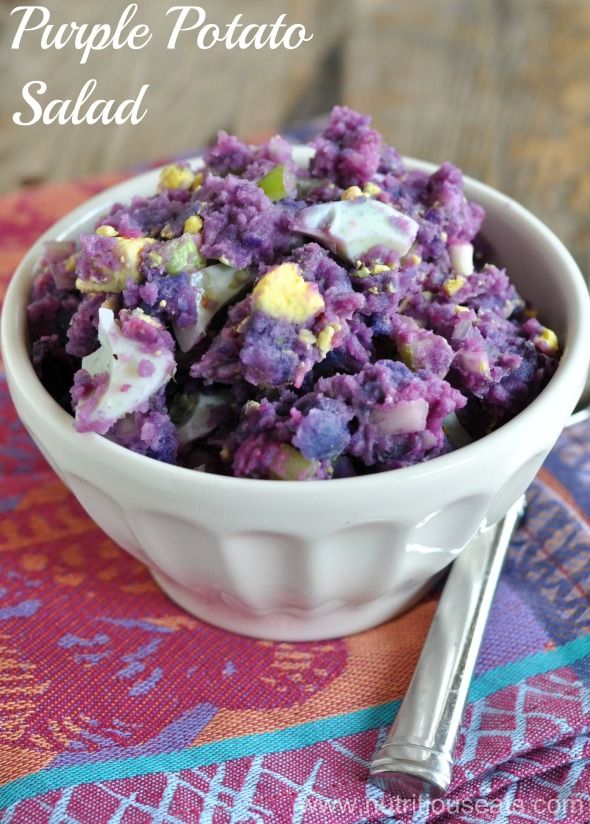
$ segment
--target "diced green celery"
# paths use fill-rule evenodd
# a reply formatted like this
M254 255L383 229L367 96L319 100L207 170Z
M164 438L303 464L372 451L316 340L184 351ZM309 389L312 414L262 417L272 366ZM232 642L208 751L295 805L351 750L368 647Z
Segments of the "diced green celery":
M178 426L187 421L191 416L197 404L199 394L190 394L180 393L175 396L171 402L169 411L170 417L174 424Z
M279 453L271 469L271 478L275 480L305 480L312 477L316 472L319 465L317 461L307 459L295 448L287 444L282 444L279 449Z
M287 197L290 188L292 173L283 165L277 165L260 180L258 185L272 201L277 201Z
M204 267L205 261L198 249L194 239L190 234L185 234L179 238L170 241L164 248L164 256L166 271L171 275L176 275L185 272L190 274Z
M411 345L407 343L399 345L398 350L400 358L405 365L410 369L414 369L413 362L413 353Z

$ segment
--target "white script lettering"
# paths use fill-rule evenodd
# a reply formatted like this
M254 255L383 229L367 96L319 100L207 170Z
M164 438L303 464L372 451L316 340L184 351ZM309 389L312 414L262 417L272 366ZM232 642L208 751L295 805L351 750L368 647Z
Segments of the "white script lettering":
M209 49L218 44L224 44L226 49L245 49L252 47L258 50L268 46L272 51L282 46L290 51L313 39L313 34L308 35L303 24L293 24L288 26L285 22L286 14L281 14L273 24L251 24L244 27L241 22L242 14L236 15L230 23L225 26L225 30L216 24L206 22L206 11L200 6L171 6L165 14L177 16L167 44L167 50L175 50L180 34L188 32L196 32L195 41L198 49ZM237 35L238 28L243 30Z
M43 6L16 6L10 14L22 13L21 20L11 45L12 50L19 50L24 33L42 30L40 41L41 50L51 49L62 50L71 40L76 50L81 51L80 64L85 64L93 51L100 51L110 47L117 50L127 47L133 50L141 49L150 42L152 35L148 26L144 24L138 24L129 29L129 25L138 12L138 3L131 3L123 11L114 29L109 24L103 23L91 25L85 23L79 24L75 22L65 23L58 26L49 22L51 18L49 10Z
M150 84L143 85L137 97L125 100L118 104L115 100L97 99L89 103L98 85L96 79L91 79L83 85L76 99L52 99L43 106L38 99L47 93L48 88L45 82L37 80L29 81L23 88L22 95L30 110L30 118L26 120L22 112L16 112L12 119L15 124L21 126L29 126L39 122L49 125L53 123L79 125L83 123L92 125L98 123L105 125L112 123L119 125L129 122L133 125L140 123L147 114L147 109L139 112Z

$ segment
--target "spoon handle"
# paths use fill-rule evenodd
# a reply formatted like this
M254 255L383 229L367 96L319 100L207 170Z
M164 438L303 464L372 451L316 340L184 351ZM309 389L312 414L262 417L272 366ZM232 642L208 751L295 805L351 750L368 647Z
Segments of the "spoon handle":
M498 581L513 531L524 508L524 499L520 499L499 523L475 537L453 563L414 674L396 719L384 743L371 764L370 777L381 788L405 797L416 797L423 793L436 797L444 794L450 784L454 749L477 657Z

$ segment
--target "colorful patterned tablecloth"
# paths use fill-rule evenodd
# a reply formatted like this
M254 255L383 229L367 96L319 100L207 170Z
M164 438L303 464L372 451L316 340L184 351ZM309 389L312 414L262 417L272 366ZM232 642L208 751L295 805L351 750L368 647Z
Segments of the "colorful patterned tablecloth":
M435 594L398 619L360 635L328 642L294 644L254 640L225 633L187 615L158 590L146 568L122 551L97 528L43 460L18 421L3 380L0 384L0 824L192 824L267 824L360 824L364 822L485 822L585 824L590 821L590 450L590 424L582 424L564 434L530 490L527 517L514 539L486 635L461 732L452 789L446 800L414 805L387 795L366 782L368 765L403 697L436 604ZM115 179L34 188L0 199L0 297L22 253L52 221Z

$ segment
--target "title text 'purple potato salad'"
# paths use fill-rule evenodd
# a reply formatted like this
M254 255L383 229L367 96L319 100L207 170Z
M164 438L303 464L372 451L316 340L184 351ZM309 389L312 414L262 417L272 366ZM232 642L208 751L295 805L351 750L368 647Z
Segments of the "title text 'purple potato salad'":
M309 147L295 149L279 136L254 147L222 132L197 172L184 162L163 168L157 193L114 206L80 242L48 242L34 281L28 311L33 364L42 382L58 402L73 414L78 432L95 432L140 454L199 470L252 478L301 480L339 478L404 467L434 457L453 449L453 421L459 421L472 438L480 437L513 417L537 395L556 370L560 348L554 332L543 326L501 269L484 259L477 237L484 215L481 207L465 200L460 170L446 162L433 174L407 170L397 152L384 143L367 118L345 108L334 108L328 127Z

